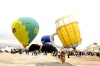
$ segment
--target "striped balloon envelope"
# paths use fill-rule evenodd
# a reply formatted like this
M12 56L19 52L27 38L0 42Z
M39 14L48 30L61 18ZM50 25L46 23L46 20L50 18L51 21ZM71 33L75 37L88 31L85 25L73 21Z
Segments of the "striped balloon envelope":
M30 17L21 17L17 19L13 22L11 27L12 31L12 32L14 35L19 41L23 46L24 48L30 44L37 35L39 31L39 26L38 22L34 19Z
M81 36L78 24L78 22L73 15L67 15L69 16L64 16L56 20L55 25L56 23L56 31L58 36L62 43L64 47L74 48L78 46L80 44L81 44L82 39Z

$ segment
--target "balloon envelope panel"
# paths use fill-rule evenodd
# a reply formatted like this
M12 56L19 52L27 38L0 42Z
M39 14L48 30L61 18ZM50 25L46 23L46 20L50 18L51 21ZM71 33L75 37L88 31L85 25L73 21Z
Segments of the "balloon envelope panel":
M31 43L34 38L35 38L38 33L39 29L39 25L37 21L32 18L28 17L22 17L20 18L15 20L13 23L11 28L14 35L24 47Z
M41 40L42 44L44 44L48 42L48 43L52 43L50 41L50 35L46 35L42 37ZM54 41L54 38L53 39Z
M41 52L42 50L42 52L45 51L49 52L56 51L57 51L56 47L52 46L54 45L49 44L45 44L43 45L42 46ZM33 44L29 47L30 52L31 51L39 50L40 46L41 45Z
M72 47L70 48L78 46L79 42L80 44L82 40L80 32L78 25L78 20L77 22L71 14L70 16L66 16L61 18L56 21L57 33L64 47Z
M32 44L28 49L31 51L39 50L40 46L41 45L36 44Z
M41 51L45 51L50 52L57 51L56 47L55 47L51 44L44 44Z

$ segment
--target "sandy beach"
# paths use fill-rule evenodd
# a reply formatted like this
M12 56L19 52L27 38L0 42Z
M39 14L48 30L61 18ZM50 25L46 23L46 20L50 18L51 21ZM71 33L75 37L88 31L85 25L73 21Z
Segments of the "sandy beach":
M60 62L60 60L57 60L59 59L52 57L49 53L47 56L42 54L37 56L32 55L34 56L32 56L31 52L29 55L24 54L26 53L21 54L17 53L16 54L4 53L6 52L0 54L0 65L3 66L5 65L10 66L20 66L18 65L23 66L24 64L24 66L28 65L31 66L35 66L36 63L43 63L56 62Z
M40 55L36 56L33 55L33 57L31 53L28 55L24 54L26 53L20 54L19 53L13 54L8 53L2 52L4 53L0 53L0 66L28 66L26 65L31 66L37 66L37 64L41 63L45 63L43 64L48 63L61 63L60 59L59 59L55 57L51 56L51 55L49 52L47 56L42 54L42 52ZM100 66L100 58L96 56L81 56L83 57L70 56L70 59L69 57L68 59L66 55L66 61L65 63L69 63L73 65L74 66Z

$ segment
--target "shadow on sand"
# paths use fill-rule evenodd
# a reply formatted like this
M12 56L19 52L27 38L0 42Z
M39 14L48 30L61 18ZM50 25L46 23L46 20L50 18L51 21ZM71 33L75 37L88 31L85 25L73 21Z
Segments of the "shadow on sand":
M49 63L37 63L36 66L73 66L73 65L67 62L63 63L57 62L53 62Z

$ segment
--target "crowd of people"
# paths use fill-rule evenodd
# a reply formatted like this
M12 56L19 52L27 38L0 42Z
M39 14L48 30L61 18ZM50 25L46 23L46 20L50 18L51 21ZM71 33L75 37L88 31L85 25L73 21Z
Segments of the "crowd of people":
M57 56L57 58L61 58L61 57L63 54L69 57L68 58L70 57L68 56L76 56L80 57L81 56L86 56L86 55L90 56L88 55L93 56L100 56L100 53L92 52L87 51L89 52L86 51L58 51L54 52L53 50L52 55L53 56ZM22 54L23 52L27 53L25 54L28 55L30 51L27 49L11 49L10 53L11 51L11 54L13 54L17 53ZM36 51L31 51L32 55L36 55L40 53L41 53L41 51L35 50ZM45 55L47 55L47 52L45 51L42 53ZM2 52L1 49L0 52ZM7 51L6 51L4 52L9 52Z
M60 58L66 54L64 51L59 52L57 51L55 51L57 52L53 51L52 54L52 56L56 56L57 58L62 59Z
M98 54L95 52L91 52L79 51L61 51L57 52L59 51L54 52L53 50L52 55L53 56L54 56L60 59L62 59L60 58L64 55L68 57L69 59L71 55L72 56L76 56L78 57L85 56L99 56L100 58L100 54L96 55Z
M70 58L71 56L75 56L79 57L84 56L96 56L96 53L95 52L91 52L81 51L54 51L50 54L53 56L61 60L62 62L63 63L64 63L66 59L65 58L65 57ZM42 52L38 50L30 51L27 49L11 49L10 53L13 54L17 53L21 54L26 53L26 55L29 55L30 52L32 55L33 56L37 56L41 54L42 53L43 55L47 55L47 53L49 52L45 51ZM100 57L100 53L98 56ZM0 53L2 52L1 50Z

